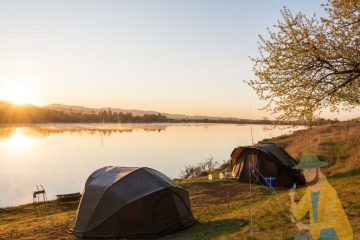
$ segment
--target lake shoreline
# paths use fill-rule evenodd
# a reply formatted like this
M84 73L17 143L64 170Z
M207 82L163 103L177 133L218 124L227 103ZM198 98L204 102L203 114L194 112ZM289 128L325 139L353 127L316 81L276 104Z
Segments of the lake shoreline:
M287 134L295 129L285 127L273 129L271 125L252 125L208 123L162 123L158 124L45 124L6 126L0 127L0 164L2 168L0 169L2 193L0 197L0 207L13 206L30 202L32 191L36 189L36 185L42 184L47 192L48 198L53 198L58 194L62 194L81 191L88 176L97 169L106 166L148 167L154 168L172 178L178 177L182 169L187 165L197 163L211 156L220 163L229 158L232 150L239 145L251 145L251 130L255 142L265 138Z
M224 237L241 239L242 236L247 236L249 229L249 217L250 207L248 203L249 198L248 185L232 181L228 181L215 178L213 181L209 182L206 176L174 181L189 191L193 212L197 220L201 223L181 232L165 236L165 240L186 239L192 238L197 239L203 239L207 237L214 239ZM75 237L66 233L73 221L75 215L78 201L60 204L55 201L50 201L46 203L34 204L28 204L5 208L0 208L0 235L8 239L28 238L49 239L75 239ZM360 209L357 204L360 200L360 194L356 194L360 184L360 162L352 162L351 155L359 156L360 149L353 149L347 148L349 157L346 161L346 165L334 164L325 171L329 177L329 181L335 188L353 227L355 238L360 236ZM263 239L270 235L277 239L291 238L297 231L295 225L285 218L276 204L276 199L258 186L254 186L254 196L252 208L255 233L256 238ZM326 142L330 140L337 142L343 141L343 136L351 139L347 144L360 144L360 124L347 125L343 123L333 126L328 126L312 129L309 133L312 138L329 135L330 139L322 139ZM285 136L277 137L269 140L286 147L293 156L299 146L303 148L299 139L303 138L302 133L296 133ZM279 189L279 196L284 202L288 201L287 189ZM224 197L230 188L230 210ZM217 177L219 173L230 169L218 169L211 173ZM298 190L299 197L305 191L304 187ZM348 128L353 135L344 136Z

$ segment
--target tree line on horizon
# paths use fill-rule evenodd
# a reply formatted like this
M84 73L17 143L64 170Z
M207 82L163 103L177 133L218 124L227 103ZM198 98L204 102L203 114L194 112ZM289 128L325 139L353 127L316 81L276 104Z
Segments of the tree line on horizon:
M285 125L295 124L292 122L282 122L271 120L265 117L261 120L243 119L223 118L225 119L210 119L205 117L200 119L171 119L160 113L156 114L133 115L132 113L113 112L110 108L95 112L86 113L69 111L68 112L50 109L45 107L39 107L31 105L18 106L7 103L0 103L0 124L20 124L43 123L213 123L262 124ZM316 122L318 125L337 122L337 119L331 120L330 119L318 118ZM296 125L304 125L300 123Z
M46 123L121 123L140 123L163 122L169 121L166 116L159 114L145 114L141 116L137 116L130 113L112 112L111 109L103 110L96 112L86 113L69 111L67 112L34 106L17 106L6 103L0 105L0 123L6 124Z

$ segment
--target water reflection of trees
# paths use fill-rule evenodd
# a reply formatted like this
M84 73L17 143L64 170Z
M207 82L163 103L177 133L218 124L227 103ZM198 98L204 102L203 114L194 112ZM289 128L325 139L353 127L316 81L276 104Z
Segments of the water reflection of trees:
M8 138L15 134L19 130L21 130L21 134L32 137L38 138L45 137L49 136L53 134L60 134L67 133L71 134L88 135L94 136L95 135L101 135L110 136L113 134L131 133L135 131L156 132L161 132L166 130L167 126L163 125L150 125L128 126L124 125L114 126L109 126L105 125L77 126L66 126L62 125L58 126L57 125L45 126L40 125L20 126L6 126L0 127L0 139L4 138Z

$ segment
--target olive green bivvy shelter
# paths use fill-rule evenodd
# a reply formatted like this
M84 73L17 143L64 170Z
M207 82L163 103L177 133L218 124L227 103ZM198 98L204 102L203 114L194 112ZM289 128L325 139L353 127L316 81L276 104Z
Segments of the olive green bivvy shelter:
M177 231L184 229L196 222L192 214L190 204L188 192L173 182L165 175L151 168L115 167L104 167L91 174L87 180L84 192L79 205L73 229L73 234L81 239L95 238L126 239L152 239Z
M292 169L297 163L283 148L271 143L266 144L260 144L252 146L243 146L235 148L231 154L231 158L232 176L238 179L238 181L245 182L251 182L259 184L265 184L265 178L269 178L276 179L276 185L290 187L295 183L304 185L305 181L302 175L298 170Z

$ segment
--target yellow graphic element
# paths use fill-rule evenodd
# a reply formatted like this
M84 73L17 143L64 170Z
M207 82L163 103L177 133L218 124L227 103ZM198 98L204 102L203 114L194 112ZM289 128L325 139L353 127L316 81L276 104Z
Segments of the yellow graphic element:
M310 219L310 224L297 223L298 230L308 230L312 236L313 239L319 239L322 231L329 230L335 230L338 239L343 240L353 240L353 232L349 221L346 215L339 199L336 191L328 182L325 176L321 173L319 169L314 169L319 172L319 179L317 183L314 187L310 186L307 189L304 195L298 203L295 203L294 198L294 192L290 193L292 201L291 211L296 219L299 220L303 218L309 211ZM319 193L317 209L317 215L314 210L311 193L315 191ZM317 218L315 221L313 217ZM306 179L307 176L304 174Z

